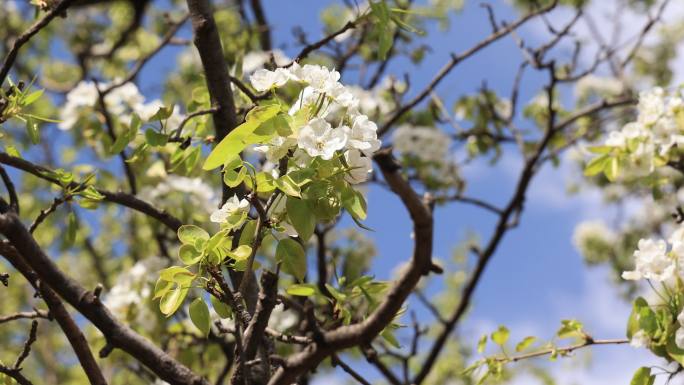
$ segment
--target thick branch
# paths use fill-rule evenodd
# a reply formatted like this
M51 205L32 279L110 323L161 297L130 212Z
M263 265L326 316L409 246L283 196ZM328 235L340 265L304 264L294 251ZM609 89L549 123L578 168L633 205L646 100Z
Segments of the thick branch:
M212 7L209 0L187 0L187 4L190 11L190 16L194 33L194 42L200 56L206 78L207 86L213 106L217 106L218 110L212 114L216 133L216 143L220 142L237 124L237 116L231 88L231 83L228 71L228 66L224 58L222 45L216 24L214 20ZM223 184L223 202L227 201L230 192L229 187Z
M42 282L35 271L17 251L16 249L5 242L0 245L0 252L29 282L39 292L46 303L50 311L50 315L56 319L71 345L83 369L92 385L107 385L102 373L94 358L86 340L79 327L71 317L56 293L47 285Z
M46 283L62 297L95 325L104 335L110 346L122 349L146 366L163 380L175 385L208 385L207 381L173 358L125 325L119 322L99 300L93 293L86 290L77 282L65 275L43 251L15 214L11 212L0 216L0 231L25 260L29 267L35 271L40 279Z

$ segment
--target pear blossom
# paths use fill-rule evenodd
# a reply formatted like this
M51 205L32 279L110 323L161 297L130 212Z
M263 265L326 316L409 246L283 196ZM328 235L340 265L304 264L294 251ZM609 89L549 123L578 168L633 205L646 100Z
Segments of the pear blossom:
M172 197L176 194L182 194L188 205L194 208L203 208L208 212L212 211L218 199L212 187L207 184L200 178L191 178L174 175L170 175L152 188L146 187L140 191L141 197L148 201L170 203L175 201Z
M350 169L345 179L350 183L355 184L365 182L372 171L372 165L371 158L364 156L357 150L350 150L344 153L345 161Z
M684 326L680 326L677 330L675 334L675 343L678 348L683 349L684 349Z
M328 122L321 118L314 118L305 126L300 131L297 139L298 147L306 151L312 157L320 156L323 160L330 160L336 151L341 150L346 144L348 139L347 134L348 127L339 127L334 130Z
M255 89L261 92L269 90L275 87L280 87L286 84L290 78L289 71L283 68L279 68L274 71L264 69L260 69L254 72L254 74L250 76L250 81Z
M451 141L449 137L445 133L438 129L430 127L404 125L397 128L393 136L394 149L403 155L412 156L426 162L433 162L438 163L444 160L448 152Z
M123 319L128 318L129 314L136 315L135 320L141 327L150 326L149 320L155 318L151 310L145 304L151 300L153 283L156 273L164 268L168 265L168 260L155 256L138 261L131 269L118 276L114 285L103 298L103 304L113 313L118 317Z
M633 253L636 261L636 267L634 271L627 271L622 273L622 278L626 280L633 280L646 279L658 281L666 281L674 275L676 266L674 259L669 256L667 252L667 243L663 240L641 239L638 243L638 249Z
M275 136L268 144L254 147L254 151L264 154L267 160L272 163L276 163L282 158L287 155L290 149L294 148L297 144L297 140L293 138L289 137Z
M633 334L631 339L630 340L630 345L635 348L640 348L647 347L650 343L650 339L648 335L646 334L644 330L638 330L637 332Z
M353 123L349 134L348 147L360 150L369 156L380 148L381 143L377 138L377 126L374 122L370 121L366 115L358 115L353 119Z
M226 223L231 216L237 215L241 215L248 212L250 207L249 202L245 199L239 199L236 194L227 200L221 208L213 212L210 216L210 221L216 223Z
M282 50L277 49L272 51L251 51L244 56L243 61L242 69L244 73L250 74L258 69L263 68L266 63L270 62L272 56L277 66L284 66L292 60L284 54Z

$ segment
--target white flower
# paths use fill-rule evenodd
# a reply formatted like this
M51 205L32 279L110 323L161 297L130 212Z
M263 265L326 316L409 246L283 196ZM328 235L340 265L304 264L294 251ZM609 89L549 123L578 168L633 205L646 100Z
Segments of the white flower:
M633 334L631 339L630 340L630 345L635 348L640 348L647 347L650 342L650 339L644 330L638 330L637 332Z
M664 91L661 87L657 87L651 90L641 92L639 95L638 111L639 111L638 121L648 126L656 123L658 119L660 119L665 111Z
M680 326L684 326L684 308L677 317L677 320Z
M292 105L289 111L289 115L294 116L301 108L305 106L310 105L316 102L319 96L319 95L314 88L306 86L301 90L296 102Z
M447 156L451 141L448 135L438 129L430 127L404 125L397 128L393 136L394 149L403 155L410 155L427 162L442 163Z
M323 160L330 160L336 151L344 148L347 142L347 135L344 127L333 129L328 122L321 118L314 118L305 126L299 132L297 141L298 147L304 150L312 157L320 156Z
M372 163L369 157L362 156L360 152L356 150L349 150L344 154L346 162L350 169L345 179L350 183L355 184L365 182L372 171Z
M137 319L143 326L149 318L145 319L148 314L142 311L152 293L151 285L157 272L167 266L167 260L157 257L150 257L137 262L130 270L119 275L114 285L104 297L103 300L104 305L113 313L121 318L126 318L129 312L133 307L139 310Z
M296 63L293 63L289 72L292 79L295 80L304 82L320 93L330 93L336 85L340 77L340 73L334 70L330 70L325 67L317 65L307 64L301 67Z
M71 129L76 123L78 119L79 110L84 107L91 107L95 106L98 100L98 93L94 83L89 81L82 81L75 86L66 96L66 102L61 112L61 121L58 126L60 129L65 130Z
M371 155L380 148L381 143L377 138L377 127L375 123L369 120L367 116L363 115L358 115L353 120L352 127L350 131L348 143L347 144L349 148L357 149L363 152L367 155Z
M627 271L622 273L622 278L626 280L633 280L646 279L658 281L665 281L672 277L675 271L676 266L673 259L667 255L667 246L665 241L661 240L655 241L651 239L641 239L638 244L638 249L633 253L636 261L636 267L634 271Z
M576 249L583 254L589 248L589 244L595 241L606 243L611 243L615 238L615 234L605 225L603 221L596 220L594 221L585 221L580 223L575 229L573 235L573 243Z
M581 99L585 99L591 95L594 94L601 96L608 97L618 95L624 91L623 83L618 79L610 77L602 77L591 74L584 77L577 82L575 88L575 95Z
M296 139L288 137L276 136L271 140L269 144L254 147L255 152L263 153L268 161L272 163L276 163L282 158L288 154L288 151L297 145Z
M283 68L279 68L274 71L264 69L260 69L254 72L254 74L250 76L250 81L255 89L261 92L269 90L275 87L280 87L287 83L290 78L289 71Z
M283 51L277 49L270 52L266 51L253 51L246 54L243 59L243 72L247 74L251 73L260 68L263 68L265 64L271 60L271 54L277 66L284 66L292 60L284 54Z
M229 198L221 208L213 212L210 216L210 221L216 223L223 223L227 222L230 217L234 215L241 215L249 210L249 202L245 199L239 199L236 194L232 196L234 197Z
M675 345L681 349L684 349L684 327L679 327L681 328L678 328L675 334Z
M684 226L681 226L676 230L672 233L669 239L669 243L671 244L671 249L673 254L680 259L680 261L684 260ZM684 321L681 322L684 324Z
M170 175L153 188L144 188L140 193L143 198L148 201L157 202L161 200L169 204L178 204L178 195L171 194L178 194L187 200L188 206L195 208L204 208L207 212L211 212L215 206L217 198L212 187L207 184L200 178L191 178L174 175Z

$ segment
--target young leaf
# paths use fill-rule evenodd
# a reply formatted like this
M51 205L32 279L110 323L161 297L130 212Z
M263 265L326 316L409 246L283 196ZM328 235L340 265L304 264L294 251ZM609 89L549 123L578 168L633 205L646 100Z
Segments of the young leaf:
M280 105L269 105L265 106L259 106L250 111L246 118L246 122L237 127L218 143L207 158L202 168L205 170L212 170L222 165L228 160L236 156L249 144L255 130L263 123L277 114L280 110Z
M297 185L289 175L284 175L274 181L274 185L283 192L287 195L297 197L301 197L301 190L299 185Z
M316 289L314 285L310 284L294 284L289 286L286 290L287 294L295 296L311 296L316 293Z
M652 385L655 380L655 376L651 375L651 368L647 367L640 367L635 373L631 381L630 380L630 385Z
M289 238L285 238L279 242L276 248L276 260L282 262L283 271L296 277L299 281L303 281L306 275L307 267L306 255L302 246L296 241Z
M492 341L497 344L501 346L505 345L509 338L510 333L508 329L504 326L499 326L498 330L492 333L491 336Z
M312 208L307 201L289 196L291 197L287 197L286 208L287 213L290 223L292 224L300 238L305 242L310 238L314 231L316 223L316 218Z
M208 241L210 238L209 234L206 231L199 227L194 225L182 225L178 230L178 237L180 241L184 244L195 245L197 240L201 240Z
M220 317L225 319L232 318L232 311L230 307L212 295L210 298L211 304L215 311L219 316Z
M32 143L37 145L40 141L40 137L38 125L37 121L33 118L31 117L27 117L26 120L26 126L27 132Z
M178 255L179 253L179 258L184 264L189 265L193 265L202 260L203 254L195 248L195 246L188 244L184 244L179 248Z
M205 337L209 334L211 323L209 311L207 306L203 299L197 298L190 304L189 309L189 313L191 320L196 327L202 332Z
M536 339L537 338L533 336L529 336L527 337L526 337L520 342L516 345L516 352L521 352L523 351L533 344Z
M177 285L174 289L165 293L162 297L160 303L160 310L164 315L168 317L175 313L180 306L187 295L190 286Z
M483 353L487 343L488 337L485 333L484 335L482 335L478 342L477 347L477 352L481 354L482 353Z

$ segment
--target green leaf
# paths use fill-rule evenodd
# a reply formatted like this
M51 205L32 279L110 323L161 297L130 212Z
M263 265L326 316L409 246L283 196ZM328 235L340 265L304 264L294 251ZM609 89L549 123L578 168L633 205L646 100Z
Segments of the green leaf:
M177 285L174 289L165 293L162 297L160 303L160 310L164 315L168 317L175 313L180 306L187 295L190 286Z
M301 190L299 185L295 183L293 179L288 175L284 175L279 178L273 181L275 186L282 191L287 195L297 197L301 197Z
M289 220L297 232L302 241L306 242L310 238L314 231L316 223L316 218L313 210L311 206L307 201L293 197L287 197L286 209Z
M173 111L173 107L169 107L161 106L157 111L152 117L147 120L150 121L159 121L167 119L172 115Z
M27 117L26 120L26 127L28 135L30 139L33 144L38 144L40 141L40 137L38 123L36 120L31 117Z
M609 146L590 146L586 149L591 152L597 154L607 154L611 152L614 148L615 147Z
M342 202L343 206L350 214L354 219L359 220L365 220L367 217L367 205L362 193L355 190L351 187L347 187L349 188L344 189L342 195Z
M249 144L257 143L253 135L256 129L267 120L274 117L280 110L280 105L269 105L265 106L258 106L251 110L246 117L246 122L237 127L218 143L209 155L202 168L205 170L212 170L222 165L228 160L239 155Z
M203 257L203 253L197 250L193 245L188 244L184 244L179 248L178 255L179 253L179 258L184 264L189 265L193 265L200 261Z
M19 151L15 146L11 145L6 145L5 147L5 151L11 156L15 157L20 158L22 157L20 152Z
M106 197L100 193L94 186L88 186L82 191L78 194L88 199L99 201L100 200L102 200Z
M74 244L78 227L78 222L74 213L69 211L67 218L67 228L66 235L64 238L64 247L67 248L71 247Z
M648 302L642 297L637 297L633 302L632 312L631 313L628 321L626 337L630 340L634 334L639 330L639 317L640 309L645 307L649 307Z
M210 316L208 308L206 304L202 298L197 298L190 304L189 308L189 312L190 318L193 323L203 334L206 338L208 335L210 330L211 324Z
M537 337L531 336L527 336L529 337L526 337L520 342L516 345L516 352L521 352L525 350L529 347L535 342L536 338Z
M619 171L619 158L617 157L611 157L609 163L608 161L605 165L604 173L606 177L609 181L614 182L616 179L618 175Z
M583 334L583 327L582 323L576 320L561 320L561 328L557 331L557 335L559 338L563 338L576 337Z
M245 178L247 174L247 170L245 167L241 167L238 172L232 169L224 171L223 178L224 183L229 187L235 187L239 185Z
M605 165L610 161L611 157L607 155L603 155L598 157L591 160L586 166L584 172L584 176L592 176L596 175L601 172L605 169Z
M380 334L382 338L395 348L399 349L401 346L399 342L394 335L393 331L389 328L385 328Z
M496 331L491 334L491 338L493 342L501 346L505 345L509 338L510 333L508 329L504 326L498 326L500 327Z
M206 231L199 227L194 225L182 225L178 230L178 237L180 241L184 244L195 245L197 240L201 240L208 241L210 238L209 234Z
M39 99L43 94L44 93L44 89L40 89L40 90L35 91L28 95L23 98L22 103L25 107L33 103Z
M145 132L145 138L147 143L151 146L163 146L167 144L168 140L168 135L162 134L151 128L148 128Z
M212 295L211 297L210 295L210 300L215 311L219 316L220 317L224 319L232 318L232 311L230 307L226 304L222 302L218 299Z
M485 334L480 337L480 338L477 345L477 352L481 354L482 353L484 352L488 338L489 337Z
M296 241L289 238L285 238L279 242L276 248L276 260L283 263L282 264L283 271L296 277L299 281L303 281L306 275L307 267L306 255L302 246Z
M252 250L251 246L247 245L240 245L234 250L228 253L228 256L237 261L242 261L246 260L251 256Z
M651 375L651 368L647 367L640 367L635 373L629 385L652 385L655 380L655 376Z
M294 284L289 286L286 290L287 294L295 296L304 296L306 297L314 295L316 293L316 289L314 285L310 284Z

